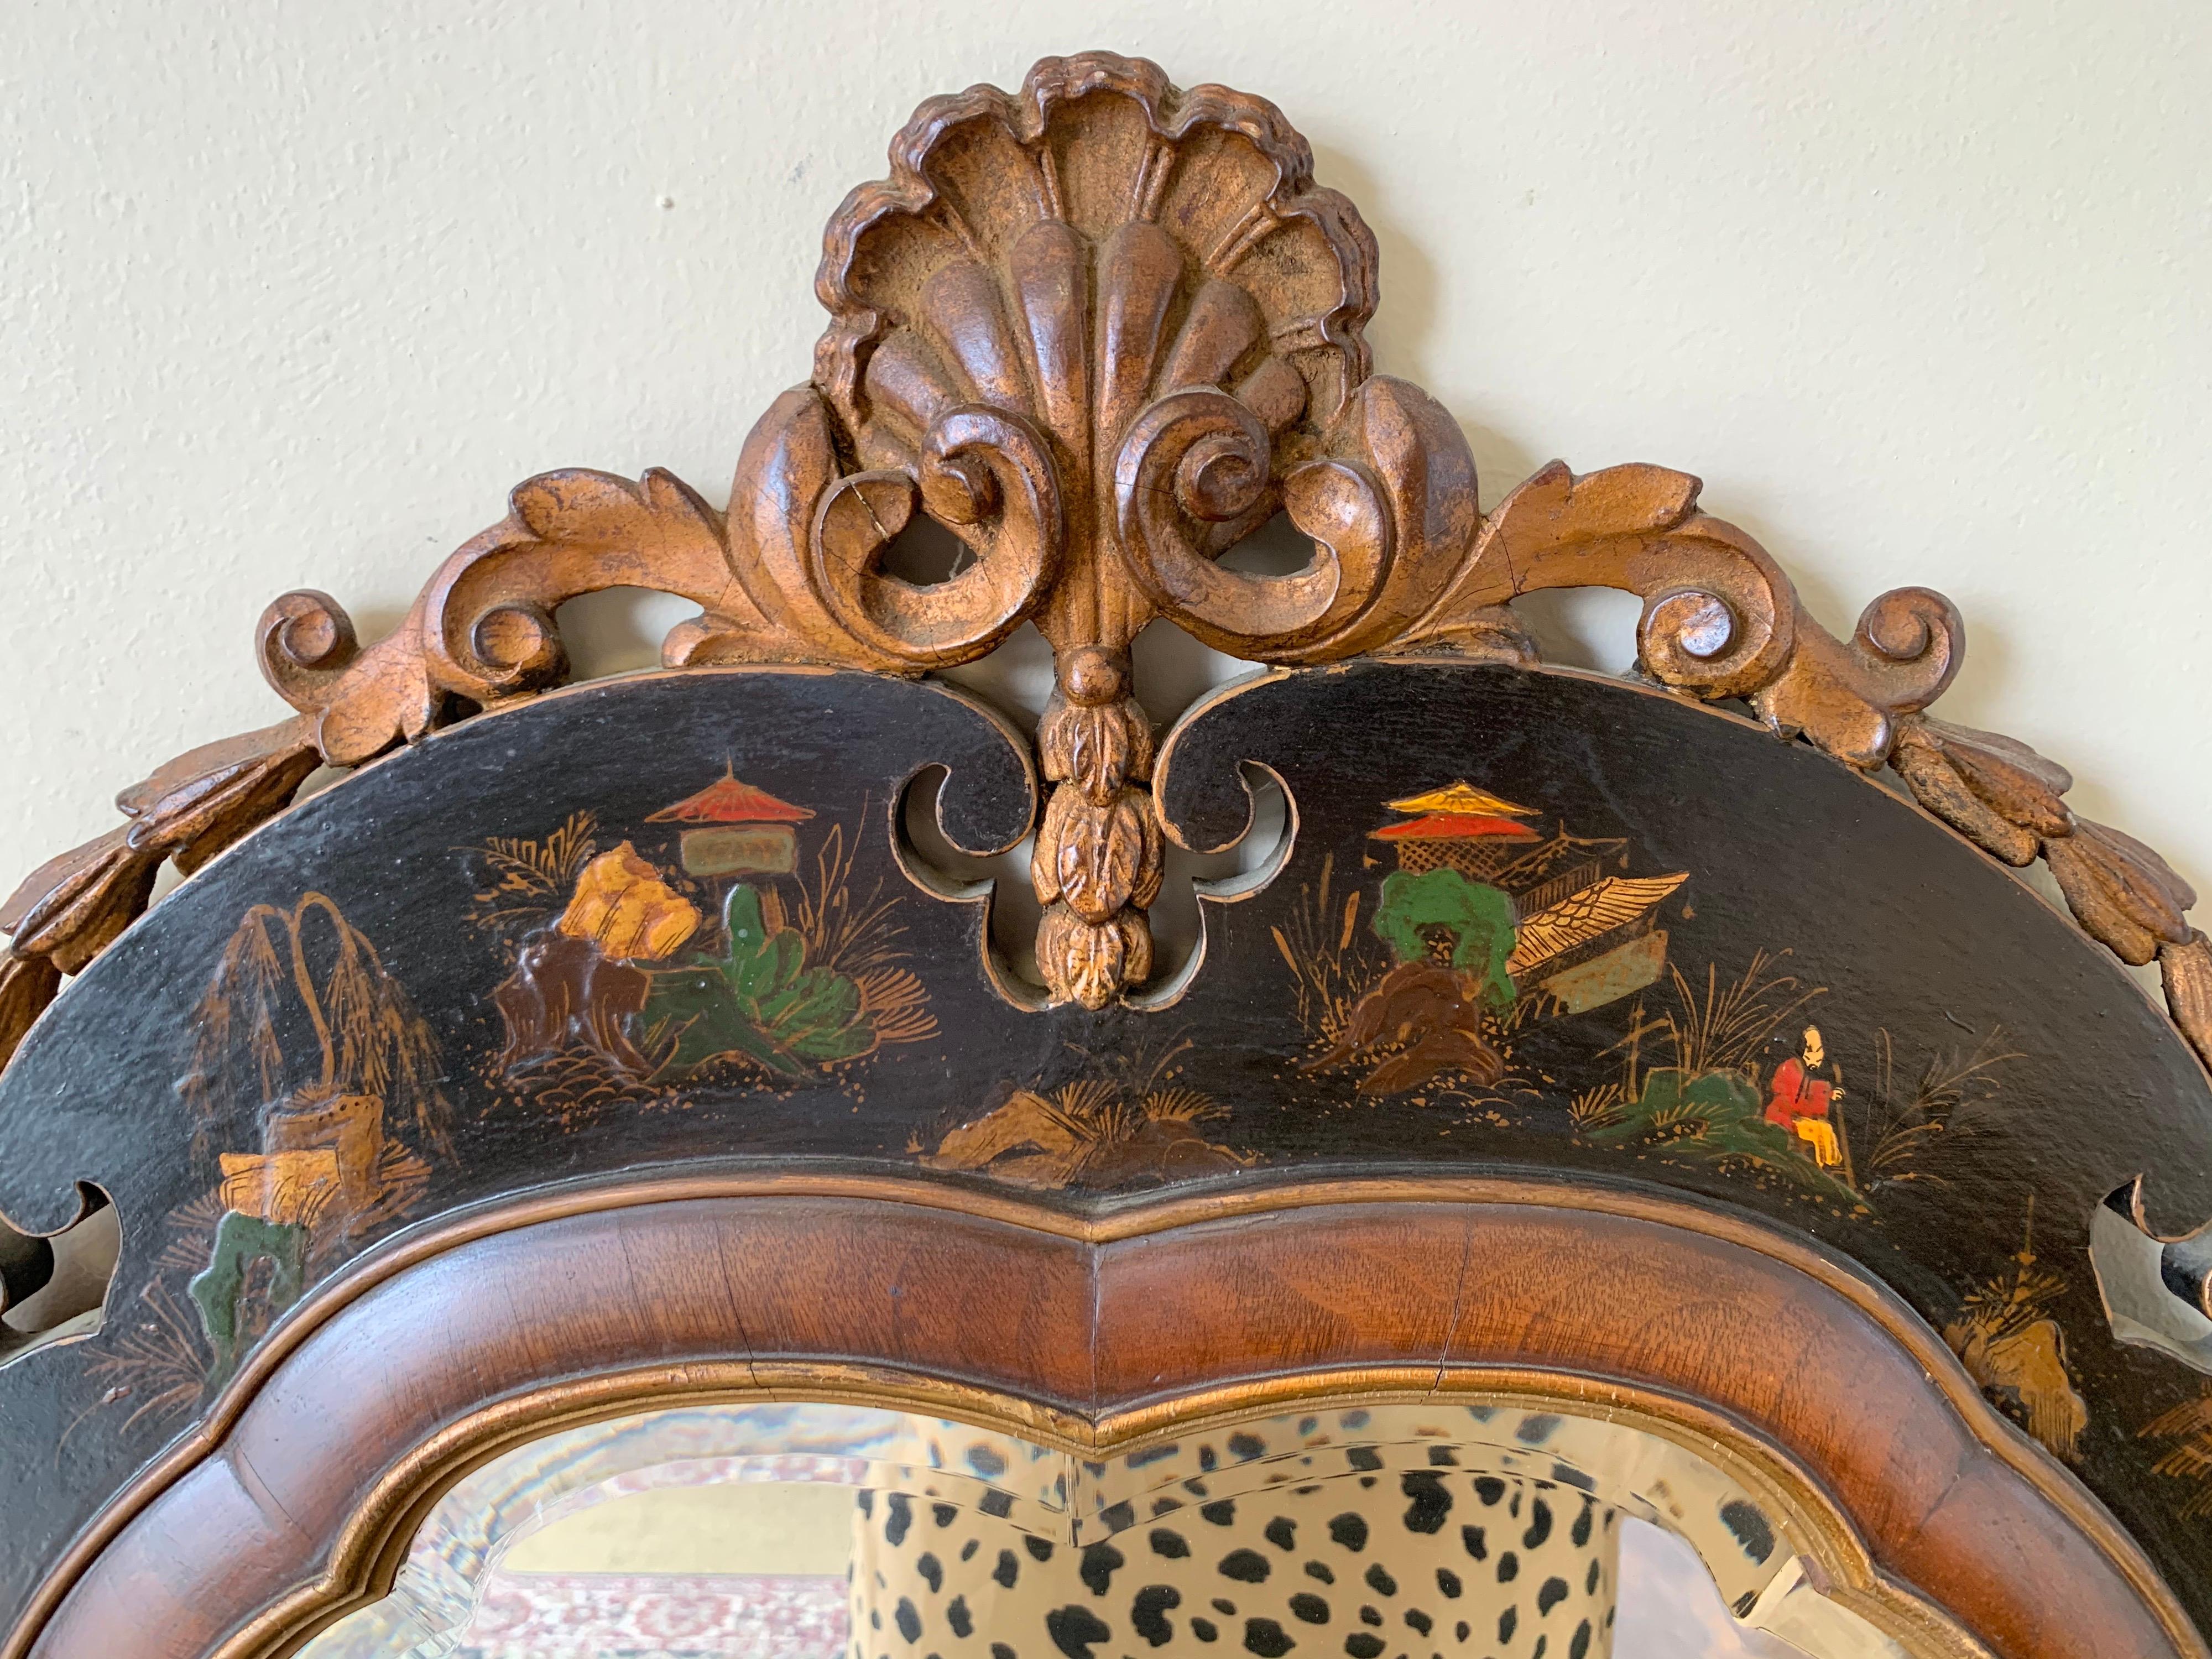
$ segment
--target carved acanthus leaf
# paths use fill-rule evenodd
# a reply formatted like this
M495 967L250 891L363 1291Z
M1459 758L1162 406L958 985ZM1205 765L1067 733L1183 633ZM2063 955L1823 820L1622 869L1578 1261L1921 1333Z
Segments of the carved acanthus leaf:
M971 589L979 617L1034 617L1056 653L1058 692L1040 740L1054 792L1032 868L1036 890L1054 904L1038 944L1053 994L1103 1006L1149 969L1144 908L1159 886L1159 833L1137 791L1149 768L1150 731L1128 689L1129 642L1156 613L1227 650L1297 652L1345 640L1385 580L1397 523L1420 532L1420 513L1393 517L1393 495L1419 479L1367 437L1365 410L1392 399L1369 375L1363 329L1375 303L1376 244L1348 200L1313 185L1310 149L1271 103L1215 86L1177 90L1155 64L1093 52L1038 63L1013 94L986 86L926 102L891 144L890 177L854 191L829 227L816 288L832 319L815 353L815 382L861 472L830 494L918 488L922 507L969 543L975 564L923 601L899 592L877 569L877 501L853 513L852 551L817 572L842 625L885 648L918 649L949 589ZM1265 580L1219 570L1212 561L1279 508L1327 547L1313 571ZM1471 495L1439 477L1441 512L1471 511ZM984 533L994 509L1007 527Z
M1087 1007L1100 1007L1116 998L1125 985L1140 982L1152 972L1151 933L1141 915L1124 909L1102 926L1085 922L1065 904L1053 904L1043 910L1038 936L1038 963L1054 1000L1078 1002Z
M1145 782L1152 777L1153 739L1149 721L1133 702L1125 699L1101 705L1079 704L1056 690L1049 701L1039 728L1037 744L1045 777L1054 782L1070 782L1086 799L1103 806L1112 800L1126 781Z
M2033 862L2040 851L2043 836L2069 834L2073 820L2061 797L2073 785L2070 775L2013 739L1929 718L1908 723L1891 759L1923 805L2002 861L2019 868Z
M1125 786L1107 804L1095 804L1076 787L1055 791L1048 802L1032 863L1033 885L1042 902L1064 902L1085 923L1103 927L1124 908L1146 908L1157 896L1164 850L1159 826L1151 809L1149 792Z
M538 476L514 489L505 520L461 545L438 569L395 633L364 650L343 606L324 593L301 590L283 595L264 611L258 629L262 672L283 697L312 719L315 741L329 764L354 765L399 742L416 740L456 713L559 684L568 663L552 612L568 599L620 585L647 586L750 610L725 562L720 517L672 476L655 470L637 483L580 468Z
M62 975L80 971L144 911L164 861L188 874L257 825L283 811L319 761L303 720L295 720L188 752L119 795L117 805L132 821L48 862L24 880L0 908L0 930L13 936L0 965L0 1065L4 1063L37 1016L58 994Z
M2068 902L2083 927L2130 965L2148 965L2165 945L2186 944L2192 935L2185 914L2195 902L2195 894L2158 854L2138 841L2109 827L2082 819L2070 835L2045 837L2043 854Z
M46 957L20 955L11 950L0 955L0 1066L12 1055L36 1018L58 996L63 978L59 969Z
M1924 588L1897 589L1869 605L1851 641L1838 641L1803 611L1788 578L1757 541L1738 527L1697 510L1698 479L1650 465L1626 465L1579 477L1555 461L1523 483L1484 519L1467 553L1428 610L1397 635L1393 650L1437 650L1522 661L1534 653L1508 609L1512 599L1547 587L1608 586L1638 594L1644 603L1638 629L1638 664L1660 684L1706 698L1745 698L1774 730L1802 735L1839 758L1865 769L1881 765L1894 743L1897 715L1925 707L1950 683L1963 653L1963 623L1948 601Z
M1920 715L1905 723L1892 760L1919 804L1997 858L2017 867L2044 858L2069 908L2083 929L2130 966L2160 962L2170 1012L2201 1056L2212 1066L2212 953L2186 918L2197 896L2155 851L2117 830L2075 817L2062 798L2074 782L2069 772L2018 740Z
M2160 955L2163 987L2173 1019L2208 1066L2212 1066L2212 944L2202 931L2193 931L2186 942L2161 948Z

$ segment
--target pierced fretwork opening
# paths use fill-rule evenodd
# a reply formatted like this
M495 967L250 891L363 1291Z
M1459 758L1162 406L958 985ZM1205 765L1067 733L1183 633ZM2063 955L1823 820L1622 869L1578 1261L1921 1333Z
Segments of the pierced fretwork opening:
M622 586L580 596L557 608L555 622L570 659L572 678L579 681L659 667L663 640L674 626L700 613L700 605L680 597L643 588Z
M1526 594L1513 602L1512 610L1520 624L1536 641L1546 663L1616 675L1626 674L1638 660L1638 627L1644 601L1635 593L1604 587L1544 589Z
M2212 1373L2212 1225L2178 1240L2162 1240L2145 1229L2139 1213L2140 1179L2118 1189L2099 1206L2090 1222L2090 1253L2100 1293L2115 1336L2120 1342L2156 1349L2204 1373Z
M923 512L915 512L897 535L884 548L881 567L884 573L918 586L937 586L949 581L968 569L975 562L975 552L948 529Z
M1292 823L1291 808L1279 780L1264 768L1252 767L1243 774L1254 805L1247 833L1233 845L1212 853L1194 854L1168 842L1160 896L1147 915L1153 939L1153 971L1134 1000L1141 1005L1171 1001L1188 981L1204 942L1200 898L1232 899L1266 884L1288 854ZM947 773L933 766L919 774L902 802L900 854L911 875L946 896L979 898L988 885L991 892L989 945L997 977L1019 1000L1041 1002L1047 994L1034 955L1040 909L1030 875L1036 837L1029 836L1008 852L981 859L954 848L936 823L937 801Z
M86 1188L87 1212L64 1231L45 1238L21 1234L0 1222L0 1364L51 1341L85 1335L99 1328L103 1307L119 1255L121 1235L117 1211L103 1193Z
M1286 513L1279 511L1255 531L1224 551L1217 562L1222 568L1255 575L1278 576L1297 574L1310 566L1317 554L1317 544L1293 524Z

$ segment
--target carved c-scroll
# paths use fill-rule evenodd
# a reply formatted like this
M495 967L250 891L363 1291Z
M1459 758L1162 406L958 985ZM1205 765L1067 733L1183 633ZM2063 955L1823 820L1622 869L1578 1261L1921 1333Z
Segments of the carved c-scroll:
M1533 659L1534 650L1506 608L1520 595L1550 587L1609 586L1636 593L1645 601L1638 631L1639 666L1660 684L1705 698L1744 698L1778 731L1802 734L1836 757L1863 769L1882 765L1896 739L1896 716L1924 707L1947 687L1963 659L1963 622L1948 601L1929 589L1897 589L1869 605L1851 641L1838 641L1803 611L1786 575L1754 539L1736 526L1697 510L1698 479L1653 465L1627 465L1578 477L1554 461L1510 493L1487 518L1441 599L1398 636L1394 647Z

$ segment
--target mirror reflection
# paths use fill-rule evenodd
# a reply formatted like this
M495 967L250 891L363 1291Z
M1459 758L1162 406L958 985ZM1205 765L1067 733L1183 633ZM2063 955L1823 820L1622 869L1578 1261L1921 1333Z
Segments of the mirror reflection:
M330 1627L301 1650L312 1659L1111 1659L1151 1654L1348 1655L1356 1659L1479 1654L1491 1659L1778 1659L1778 1656L1898 1656L1905 1651L1847 1609L1814 1593L1794 1524L1698 1449L1621 1422L1464 1398L1323 1407L1159 1436L1101 1460L990 1429L874 1407L831 1403L683 1407L567 1430L523 1446L467 1475L431 1510L386 1597Z

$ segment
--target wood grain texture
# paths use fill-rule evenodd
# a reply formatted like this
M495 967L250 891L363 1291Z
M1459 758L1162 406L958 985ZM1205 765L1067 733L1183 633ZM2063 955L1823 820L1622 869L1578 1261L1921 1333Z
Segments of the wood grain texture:
M1115 1446L1161 1427L1170 1410L1257 1408L1288 1398L1465 1387L1556 1395L1718 1440L1768 1473L1830 1589L1926 1651L2028 1656L2197 1655L2205 1650L2130 1543L2063 1476L2022 1449L1910 1313L1851 1269L1761 1229L1678 1203L1498 1182L1339 1183L1162 1207L1097 1224L994 1200L950 1209L941 1187L785 1182L707 1196L701 1182L550 1199L450 1229L331 1288L288 1346L239 1382L204 1437L126 1494L110 1536L80 1551L5 1651L59 1659L180 1659L272 1652L374 1591L423 1502L475 1460L556 1424L689 1398L814 1394L919 1401L1083 1447ZM997 1316L975 1316L983 1286Z

